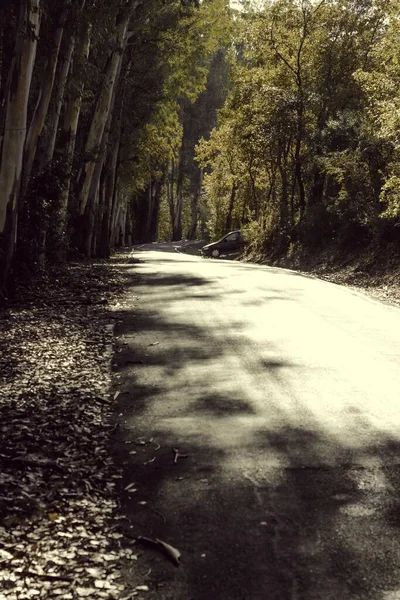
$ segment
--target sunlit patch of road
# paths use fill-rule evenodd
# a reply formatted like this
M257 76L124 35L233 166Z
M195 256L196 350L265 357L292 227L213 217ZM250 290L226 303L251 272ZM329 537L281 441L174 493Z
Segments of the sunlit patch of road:
M159 318L169 326L168 343L179 348L181 354L195 349L203 360L188 360L181 365L170 382L171 395L177 386L185 386L189 395L188 407L211 392L232 399L232 412L218 425L217 438L225 437L222 430L234 420L240 419L240 436L246 436L246 429L258 428L260 420L277 425L277 407L285 425L317 424L320 429L351 448L361 447L365 441L370 442L367 421L373 429L390 434L400 430L400 413L398 405L400 382L400 311L371 301L337 286L288 272L251 265L198 260L194 257L168 255L140 253L144 262L136 271L152 276L154 285L141 290L141 306L150 305L157 310ZM240 399L249 405L248 414L236 414L233 399ZM198 334L195 338L184 333L194 327Z
M135 254L142 262L135 266L137 305L134 312L138 327L124 323L124 339L143 359L145 366L126 372L124 385L138 391L141 408L127 413L127 426L155 437L162 446L184 446L193 457L184 469L188 493L184 499L168 473L156 485L167 506L173 504L183 521L203 503L201 517L212 522L218 533L224 525L214 502L225 504L232 519L245 510L244 522L249 535L256 536L255 549L271 544L277 571L291 581L288 595L273 595L275 571L260 564L246 574L260 579L264 593L272 593L272 598L291 598L290 594L308 578L308 591L292 597L307 599L353 598L381 600L376 591L379 578L389 592L400 579L400 541L394 533L392 512L400 492L399 458L400 442L400 311L343 288L289 271L231 261L205 260L183 254L148 251L146 247ZM357 587L352 591L346 566L342 582L332 566L332 552L337 552L340 565L348 551L357 566ZM380 552L390 553L386 568L376 566ZM207 485L199 484L199 474L208 470ZM314 576L303 573L304 564L316 572ZM261 521L269 524L264 533L259 530ZM245 598L266 598L254 592ZM373 536L379 536L379 542L374 548ZM368 574L368 561L375 565ZM222 599L236 596L213 595Z

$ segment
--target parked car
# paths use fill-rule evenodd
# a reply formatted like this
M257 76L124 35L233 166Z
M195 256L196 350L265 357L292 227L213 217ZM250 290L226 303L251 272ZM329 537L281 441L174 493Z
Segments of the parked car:
M233 252L238 252L242 250L245 244L241 231L237 230L229 233L224 236L219 240L206 245L201 249L202 256L211 256L217 259L220 255L227 254Z

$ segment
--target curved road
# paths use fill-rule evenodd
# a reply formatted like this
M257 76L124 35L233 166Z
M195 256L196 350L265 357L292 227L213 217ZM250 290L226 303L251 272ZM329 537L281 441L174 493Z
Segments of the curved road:
M142 597L169 600L356 600L400 600L400 310L377 302L342 287L285 270L222 260L206 260L176 252L170 245L152 245L133 252L134 262L127 270L131 285L121 310L122 317L118 328L120 348L116 360L122 434L116 450L126 465L124 486L135 481L135 493L126 492L125 505L137 533L170 542L182 552L182 566L175 568L156 552L143 548L131 576L132 585L148 585L150 589ZM188 456L174 460L173 447Z

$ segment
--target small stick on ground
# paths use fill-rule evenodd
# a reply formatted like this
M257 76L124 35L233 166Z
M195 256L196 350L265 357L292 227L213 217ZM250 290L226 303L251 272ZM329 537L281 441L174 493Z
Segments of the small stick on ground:
M174 461L173 459L174 464L178 464L177 463L180 458L186 458L190 455L186 454L182 454L179 452L179 448L172 448L172 451L174 455Z

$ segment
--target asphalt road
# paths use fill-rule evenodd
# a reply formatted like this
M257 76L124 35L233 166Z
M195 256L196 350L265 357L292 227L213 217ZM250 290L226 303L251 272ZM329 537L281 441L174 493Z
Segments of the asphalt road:
M163 250L163 244L151 252L146 246L132 255L141 262L126 267L131 286L123 304L118 330L120 350L116 357L121 433L115 451L125 464L124 486L134 482L137 492L125 492L124 503L137 533L169 542L182 552L181 566L176 568L154 549L138 547L139 558L131 574L131 583L150 587L141 598L173 600L398 600L400 591L400 310L377 302L339 286L285 270L222 260L206 260ZM173 447L188 457L174 461Z

